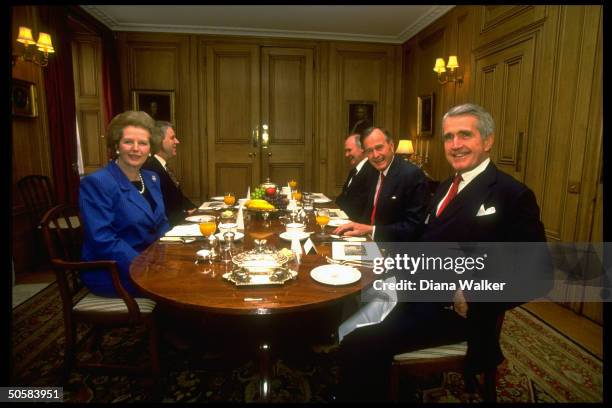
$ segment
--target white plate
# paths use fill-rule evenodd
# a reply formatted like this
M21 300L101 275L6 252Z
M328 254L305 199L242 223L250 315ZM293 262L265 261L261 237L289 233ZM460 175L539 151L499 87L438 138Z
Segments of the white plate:
M327 225L333 227L337 227L347 223L351 222L351 221L347 219L337 218L330 218L330 220Z
M244 234L240 232L236 231L238 232L234 232L234 241L238 241L242 239L244 236ZM222 242L224 241L224 238L222 233L218 233L214 235Z
M309 237L312 233L313 232L306 232L292 233L284 232L279 234L279 237L284 240L290 241L294 239L303 240Z
M224 197L222 196L216 196L214 197L210 197L210 200L215 201L224 201Z
M191 222L198 223L205 222L203 221L212 215L196 215L194 216L190 216L185 218L186 221Z
M331 285L345 285L353 283L357 281L361 278L361 272L356 268L344 265L322 265L311 270L310 274L313 279L321 283Z
M318 197L320 198L314 198L313 202L319 204L332 202L332 200L328 198L324 198Z

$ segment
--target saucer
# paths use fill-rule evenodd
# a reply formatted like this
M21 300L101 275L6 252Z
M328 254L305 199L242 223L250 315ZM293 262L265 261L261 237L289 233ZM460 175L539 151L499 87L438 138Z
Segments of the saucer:
M325 284L337 286L340 285L345 285L353 283L357 281L361 278L361 272L357 269L353 267L344 265L321 265L311 270L310 275L315 281Z
M244 233L238 232L234 232L234 241L238 241L240 240L244 237ZM214 235L222 242L224 241L224 238L223 233L220 232Z
M292 233L284 232L279 234L279 237L284 240L290 241L294 239L303 240L309 237L312 233L313 232L306 232Z

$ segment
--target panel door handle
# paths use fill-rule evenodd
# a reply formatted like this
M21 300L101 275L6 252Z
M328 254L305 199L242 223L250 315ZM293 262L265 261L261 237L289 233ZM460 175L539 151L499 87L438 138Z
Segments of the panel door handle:
M248 153L248 157L252 158L256 157L257 153L250 152L252 153Z
M521 168L521 165L520 165L522 157L522 152L523 140L524 132L519 132L518 138L517 149L517 153L515 165L515 172L520 172Z

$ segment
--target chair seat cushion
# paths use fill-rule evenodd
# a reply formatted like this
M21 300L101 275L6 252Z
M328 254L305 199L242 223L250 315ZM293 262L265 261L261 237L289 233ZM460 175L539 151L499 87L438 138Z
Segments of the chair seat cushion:
M119 298L111 298L98 296L90 293L82 299L73 307L73 311L80 312L121 313L127 313L128 311L127 307L123 300ZM138 305L142 314L151 314L156 305L155 301L145 298L134 298Z
M410 352L394 355L394 361L403 361L421 359L443 358L446 357L461 356L466 354L467 350L467 342L464 342L452 344L417 350Z

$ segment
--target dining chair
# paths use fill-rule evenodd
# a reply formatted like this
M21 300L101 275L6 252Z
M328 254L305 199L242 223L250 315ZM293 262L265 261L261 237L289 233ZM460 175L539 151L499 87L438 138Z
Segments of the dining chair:
M23 201L27 211L32 227L37 228L43 216L49 209L58 204L56 194L50 179L46 176L42 175L29 175L20 179L16 182L16 186Z
M158 353L158 332L155 311L156 303L150 299L133 297L125 290L120 281L118 269L115 261L108 260L94 261L80 261L81 248L83 237L83 228L79 213L78 207L63 205L57 205L46 213L41 222L44 242L50 258L51 265L55 272L62 302L65 334L64 376L66 380L72 368L98 369L134 373L151 373L156 379L160 373ZM104 330L117 327L135 327L145 325L149 332L148 345L150 356L150 364L139 366L132 366L100 362L98 363L80 362L76 357L77 348L88 339L92 339L88 346L99 343L101 350L101 335ZM106 298L89 293L78 277L79 271L94 270L110 274L115 289L119 298ZM92 327L78 340L77 328L78 321Z
M467 341L420 349L405 353L395 355L391 364L389 396L392 401L399 401L399 389L400 375L404 374L408 377L416 378L431 374L449 371L456 371L463 372L466 360ZM484 402L496 402L496 384L497 368L482 373L482 387L475 378L464 378L465 388L468 393L473 394L479 390ZM503 312L498 318L496 328L498 342L504 318Z

